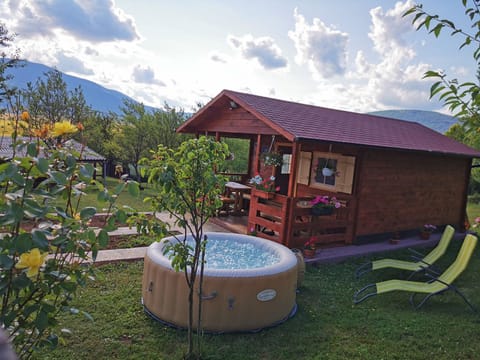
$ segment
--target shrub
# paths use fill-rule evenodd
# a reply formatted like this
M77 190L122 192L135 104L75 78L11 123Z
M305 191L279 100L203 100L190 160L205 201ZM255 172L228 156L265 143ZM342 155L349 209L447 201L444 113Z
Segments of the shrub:
M115 217L124 218L127 214L114 208L115 199L125 186L129 186L133 195L137 192L136 184L122 184L111 194L100 184L95 184L100 188L99 199L108 203L108 210L116 213L97 234L87 223L97 213L94 207L79 208L78 204L85 185L92 187L94 170L93 165L81 163L82 154L66 149L64 145L68 136L78 129L63 121L60 125L45 128L24 140L13 137L13 157L0 165L0 228L2 232L0 242L0 298L1 302L0 319L19 357L28 359L34 349L43 345L57 346L59 336L56 332L57 316L61 311L89 314L68 306L78 287L85 285L87 278L94 276L90 262L95 259L100 247L108 243L108 231L114 229ZM63 199L62 205L53 205L53 200L59 198Z

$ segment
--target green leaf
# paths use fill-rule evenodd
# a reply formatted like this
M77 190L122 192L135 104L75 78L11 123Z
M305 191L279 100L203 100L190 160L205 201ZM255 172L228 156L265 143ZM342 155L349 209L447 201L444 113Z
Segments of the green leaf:
M118 210L115 215L115 219L116 218L118 222L123 223L125 223L127 219L127 215L125 211L121 210Z
M101 192L105 190L105 189L104 185L100 182L99 181L95 181L95 184L98 190L99 191Z
M109 241L109 237L108 233L105 229L101 229L98 235L98 239L100 247L105 247L107 246Z
M108 201L109 197L109 195L107 191L105 190L101 190L103 191L99 191L99 193L97 195L97 200L101 202L105 202Z
M14 263L12 258L9 256L5 254L1 254L0 257L0 267L6 270L8 270L12 268Z
M13 182L17 185L21 187L24 187L25 185L25 178L19 173L15 173L11 178Z
M15 289L23 289L27 287L31 284L31 280L24 274L23 275L15 277L12 282Z
M117 228L115 222L116 224L116 218L113 216L112 216L108 218L107 222L103 228L104 230L108 232L108 231L112 231L116 229Z
M11 162L10 162L5 170L5 174L7 177L11 177L18 172L18 168L15 163Z
M129 181L128 184L128 191L130 195L134 197L138 197L139 195L140 190L139 189L139 185L137 182L133 181Z
M125 182L122 182L115 186L115 187L113 191L113 192L115 195L119 195L124 189L126 185Z
M49 168L49 162L47 159L43 158L39 158L37 163L37 167L41 173L46 174Z
M76 165L76 160L74 156L73 158L73 156L69 154L66 159L66 163L69 168L74 168Z
M442 77L438 72L434 71L428 71L424 74L423 78L434 77Z
M95 232L91 229L87 231L87 237L90 243L95 243L96 241L96 236Z
M64 235L60 235L52 241L52 245L57 246L61 246L61 245L66 243L69 240Z
M27 233L23 233L23 234L18 235L14 241L15 250L20 254L25 253L29 251L33 248L33 243L31 234Z
M44 206L43 206L36 201L31 199L25 199L24 203L24 207L25 215L26 215L31 218L35 218L42 217L46 214L48 208Z
M67 179L65 175L61 172L56 171L52 171L50 175L57 184L62 185L67 185Z
M45 312L41 310L37 315L37 316L34 323L35 323L35 325L40 332L46 329L48 325L48 314Z
M87 164L80 166L80 174L79 172L80 178L81 180L86 182L90 181L93 177L94 171L94 167L90 164Z
M48 249L48 247L49 243L46 235L44 231L37 229L36 229L32 231L32 239L34 244L39 248L44 250Z
M80 210L80 218L83 220L89 219L95 215L96 213L96 208L94 207L86 207Z
M37 146L36 143L32 142L34 143L29 143L27 146L27 152L28 156L32 157L36 157L38 154Z
M10 209L17 223L23 220L24 215L24 211L22 207L18 204L16 203L12 203ZM10 212L9 210L8 212Z
M439 38L437 37L439 36L444 25L440 23L441 24L437 24L430 32L430 33L433 32L435 36L435 37Z

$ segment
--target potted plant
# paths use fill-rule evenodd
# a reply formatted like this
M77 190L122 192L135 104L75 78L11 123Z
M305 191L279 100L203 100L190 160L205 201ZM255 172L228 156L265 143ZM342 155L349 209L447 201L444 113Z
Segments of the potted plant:
M421 227L420 235L421 239L426 240L428 240L430 237L431 233L435 231L437 228L435 225L431 224L424 224L422 228Z
M275 166L273 167L281 166L283 163L283 155L277 152L267 151L268 152L263 152L260 157L264 164L264 165L269 166Z
M334 209L341 207L341 203L334 197L330 197L326 195L317 195L310 203L312 206L311 211L312 215L320 216L323 215L328 215L332 214Z
M315 256L316 252L316 244L317 238L314 236L312 236L304 245L303 249L303 253L305 258L311 258Z
M256 193L257 196L263 198L272 198L275 192L279 190L279 186L275 187L275 177L271 176L268 178L264 179L261 175L257 174L257 175L250 179L249 182L257 192Z

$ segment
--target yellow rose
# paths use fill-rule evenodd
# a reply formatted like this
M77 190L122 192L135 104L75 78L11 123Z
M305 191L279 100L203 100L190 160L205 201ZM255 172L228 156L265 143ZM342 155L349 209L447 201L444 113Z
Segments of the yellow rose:
M30 116L28 112L27 111L23 111L21 115L21 120L22 120L26 122L28 122L28 121L30 118Z
M68 121L62 121L54 124L52 135L54 137L59 137L68 134L72 134L78 131L78 128L74 125L72 124Z
M33 248L30 252L21 254L19 262L14 266L18 269L28 268L27 275L29 277L35 277L38 273L40 268L43 264L48 253L41 254L38 248Z

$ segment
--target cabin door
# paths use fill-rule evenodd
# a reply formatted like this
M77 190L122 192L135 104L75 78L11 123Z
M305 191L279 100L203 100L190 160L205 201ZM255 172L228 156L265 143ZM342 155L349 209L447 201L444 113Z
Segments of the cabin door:
M278 146L277 151L282 154L283 162L282 166L277 168L275 173L276 181L275 180L276 185L279 189L278 193L284 195L288 195L288 188L291 169L292 146L286 146L280 145L282 146Z

